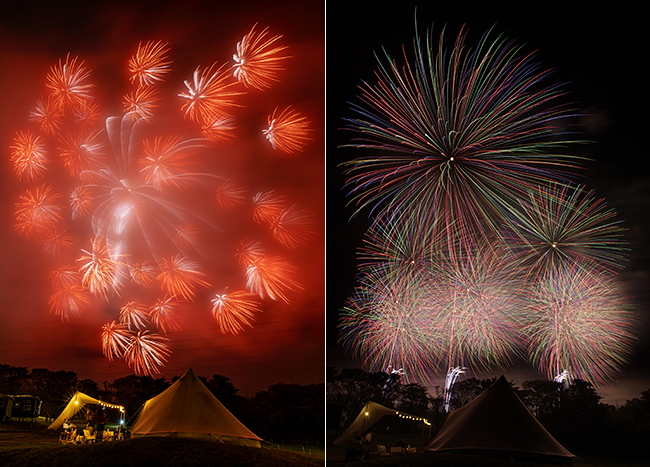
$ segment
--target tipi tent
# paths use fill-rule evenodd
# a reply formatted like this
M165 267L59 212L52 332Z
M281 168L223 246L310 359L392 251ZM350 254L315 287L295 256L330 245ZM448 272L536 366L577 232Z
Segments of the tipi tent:
M395 415L428 422L423 418L410 415L386 407L372 401L368 401L364 406L349 428L336 439L332 444L335 445L344 445L354 438L359 438L385 415Z
M251 432L234 416L229 412L199 379L190 368L185 374L159 395L147 401L144 405L137 419L130 430L133 436L168 436L197 437L215 439L228 444L250 445L259 447L261 439Z
M558 458L570 458L575 456L562 446L537 420L526 407L513 390L505 377L501 376L495 383L466 405L450 413L439 430L423 448L424 451L461 450L471 449L480 450L496 450L540 454Z
M119 410L123 414L125 409L121 406L112 404L101 401L78 391L73 396L59 417L47 428L55 430L61 427L65 420L71 420L85 405L95 405Z

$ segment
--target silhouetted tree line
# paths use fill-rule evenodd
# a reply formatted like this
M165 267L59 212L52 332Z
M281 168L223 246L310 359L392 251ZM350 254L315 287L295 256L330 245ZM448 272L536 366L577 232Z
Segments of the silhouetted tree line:
M553 381L532 380L523 382L521 389L510 383L521 400L546 429L564 446L576 455L592 455L646 459L650 457L647 442L650 438L650 389L619 407L604 403L591 383L576 379L569 387ZM403 384L400 379L382 372L371 373L358 369L344 369L339 371L329 366L326 377L327 429L332 435L340 434L354 419L368 400L372 400L388 407L428 419L433 425L433 430L443 422L446 416L443 407L443 389L437 386L433 395L428 393L425 387L415 384ZM452 410L461 407L472 400L497 379L466 378L455 383L452 395ZM421 423L393 417L385 417L375 428L383 431L389 423L391 432L422 430Z
M216 374L209 378L198 376L220 402L248 428L263 439L270 441L323 442L325 418L324 383L306 385L277 383L251 397L242 396L228 377ZM103 383L103 388L90 379L79 379L75 371L52 371L36 367L29 372L27 368L0 364L0 394L28 394L39 397L42 401L41 415L50 419L56 418L65 407L74 393L78 391L103 401L124 406L129 422L134 422L139 410L147 400L159 394L181 376L174 376L171 381L161 378L131 375Z

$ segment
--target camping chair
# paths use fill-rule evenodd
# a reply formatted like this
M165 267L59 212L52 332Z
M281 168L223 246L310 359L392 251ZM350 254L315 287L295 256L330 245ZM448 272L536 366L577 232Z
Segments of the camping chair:
M384 445L378 445L377 448L378 452L380 457L386 457L390 455L388 451L387 453L386 446Z
M70 436L71 434L68 430L61 432L59 438L59 444L66 444L70 442Z
M96 440L96 434L94 433L90 434L92 433L88 430L85 429L83 430L84 434L84 442L95 442Z

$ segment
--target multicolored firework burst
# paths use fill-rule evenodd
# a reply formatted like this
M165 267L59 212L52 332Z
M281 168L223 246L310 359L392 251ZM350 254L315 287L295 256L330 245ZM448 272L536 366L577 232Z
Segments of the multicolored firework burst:
M81 57L68 55L46 71L44 87L47 91L29 115L30 128L16 130L9 158L19 182L26 185L15 203L15 231L42 246L54 265L50 310L66 322L99 307L114 311L113 320L102 327L102 351L108 360L122 358L138 374L154 374L170 359L172 333L181 330L184 310L203 309L223 332L234 334L253 327L256 312L263 311L268 300L290 302L293 291L300 289L299 270L287 256L297 257L292 251L307 246L315 236L309 212L284 195L278 194L275 209L264 209L250 194L274 190L231 180L217 148L235 138L239 117L233 109L244 108L239 100L251 87L264 92L278 79L279 63L290 57L280 54L289 46L277 44L281 36L265 39L267 28L258 34L253 27L237 47L238 60L234 76L226 65L196 66L192 79L184 82L172 70L172 47L163 40L140 42L128 63L128 91L122 93L124 114L107 116L91 69ZM285 113L294 120L276 124L275 140L283 150L302 151L309 139L304 135L311 130L306 119L296 111ZM265 240L254 240L258 254L219 250L219 238L232 224ZM210 302L216 291L233 287L239 291L221 297L220 305ZM255 131L259 136L267 123L262 119ZM259 116L274 112L273 107L259 110ZM259 144L265 146L265 140L260 135ZM119 96L108 97L119 103Z
M481 242L464 251L462 255L456 253L441 255L436 262L428 284L432 291L429 311L431 318L439 324L438 332L445 343L449 369L460 364L474 369L479 368L504 367L523 355L523 344L520 330L522 317L521 294L522 283L515 275L516 270L511 267L511 260L501 248Z
M342 311L339 327L340 340L349 351L358 356L374 371L382 371L389 366L403 368L406 382L429 381L432 376L432 370L446 364L440 358L444 343L437 332L437 323L431 319L428 302L430 297L423 281L416 281L412 277L405 279L395 275L385 274L385 270L379 269L372 271L368 269L361 279L360 283Z
M526 295L526 307L524 332L527 337L530 358L550 380L568 370L569 379L581 379L597 385L616 375L631 353L634 333L635 320L622 292L611 275L574 265L556 268L538 278L529 294Z
M402 366L408 375L429 382L436 371L459 364L484 368L507 365L523 354L520 330L521 322L521 304L518 285L508 265L509 258L485 245L466 252L465 256L453 255L441 255L426 267L410 268L404 273L400 263L380 262L364 266L360 285L343 310L340 327L342 342L351 350L362 357L373 368L383 368L390 364Z
M514 255L531 274L535 275L549 272L557 268L575 265L589 269L598 267L613 273L622 269L626 245L622 238L624 230L620 221L615 220L616 212L612 209L607 209L604 198L596 199L593 191L585 192L583 187L554 184L548 187L539 187L529 192L527 197L520 199L518 205L512 211L505 237L505 242L511 249Z
M452 48L445 47L443 30L437 49L430 34L424 44L419 34L415 40L415 58L401 68L386 54L387 66L381 60L374 84L362 83L361 103L352 107L360 116L349 120L347 129L362 135L348 146L381 151L345 163L350 192L357 209L370 208L376 220L393 211L420 211L423 222L436 225L449 236L468 235L495 231L503 216L503 205L526 193L530 188L556 180L566 180L568 171L576 166L579 157L553 152L555 148L564 143L556 139L562 132L553 127L553 122L570 114L569 109L560 100L564 93L557 84L544 84L551 72L540 68L533 56L500 35L492 41L490 33L484 35L476 49L470 49L465 42L466 33L462 30Z
M570 181L582 157L561 153L557 148L572 142L561 119L573 117L559 85L547 82L551 72L540 67L533 56L500 35L494 40L489 30L473 50L466 45L466 33L462 30L451 49L446 46L443 32L436 48L432 36L414 38L415 56L401 67L386 53L372 83L362 83L360 103L352 105L358 118L348 119L346 129L360 135L346 146L365 149L367 155L343 163L356 215L368 207L371 224L359 256L359 285L341 312L340 341L375 371L390 365L402 366L411 378L429 382L435 373L447 369L446 401L450 399L451 386L460 373L503 366L528 357L553 379L567 369L570 375L598 383L615 374L630 353L632 320L623 294L616 289L614 274L621 269L626 249L621 224L603 201Z

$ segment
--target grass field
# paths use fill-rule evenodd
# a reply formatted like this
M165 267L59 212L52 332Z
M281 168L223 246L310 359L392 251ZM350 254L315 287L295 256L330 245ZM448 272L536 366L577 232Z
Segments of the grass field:
M77 467L109 467L152 466L197 467L202 466L233 467L321 467L325 465L323 451L297 446L286 446L266 443L262 448L228 445L199 439L162 437L144 438L136 438L123 441L96 443L81 445L58 445L58 433L52 433L39 429L8 429L4 427L0 431L0 467L49 467L54 466Z
M326 462L328 467L471 467L500 467L504 466L521 467L538 467L561 466L562 464L550 458L545 458L543 463L510 459L505 452L502 457L493 457L457 452L421 453L378 458L376 445L381 444L393 447L397 441L416 447L418 451L427 439L428 433L412 434L393 434L389 435L380 433L373 434L370 452L374 454L369 459L361 461L344 461L348 447L332 446L332 441L337 437L329 432L326 453ZM626 460L608 459L586 456L578 456L572 459L572 467L650 467L650 460Z
M470 454L448 453L421 453L417 454L372 459L361 461L348 462L327 460L327 467L447 467L505 467L509 466L516 467L544 467L561 466L562 464L552 462L549 458L548 463L517 461L504 458L495 458ZM572 467L646 467L650 465L650 461L638 461L602 459L578 457L573 459Z

